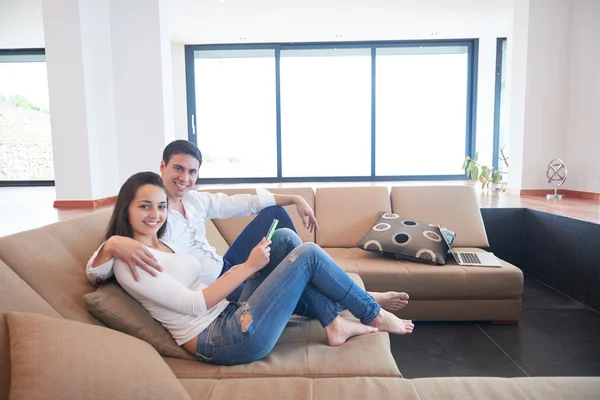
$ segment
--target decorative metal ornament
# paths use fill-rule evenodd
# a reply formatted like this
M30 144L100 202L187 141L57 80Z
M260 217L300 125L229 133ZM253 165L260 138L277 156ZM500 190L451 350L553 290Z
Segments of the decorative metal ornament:
M554 187L554 194L547 194L546 197L548 199L561 199L565 196L562 194L558 194L557 189L565 183L568 173L567 168L563 160L556 158L549 163L546 170L546 177L548 178L548 182Z

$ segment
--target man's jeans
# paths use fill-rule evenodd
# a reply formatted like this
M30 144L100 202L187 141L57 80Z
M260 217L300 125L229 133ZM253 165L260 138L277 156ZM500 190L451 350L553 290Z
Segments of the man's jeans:
M282 229L275 232L272 248L271 260L255 277L248 279L238 303L232 302L198 337L197 357L204 362L222 365L231 365L247 363L261 359L268 355L276 343L293 313L301 297L307 302L311 311L324 327L337 317L341 309L346 308L364 324L368 324L376 318L380 311L380 306L347 275L324 250L314 243L302 243L297 235L289 229Z

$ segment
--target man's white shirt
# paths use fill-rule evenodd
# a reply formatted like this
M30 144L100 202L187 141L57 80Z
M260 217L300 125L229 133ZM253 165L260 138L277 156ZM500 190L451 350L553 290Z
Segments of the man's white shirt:
M223 266L223 259L209 243L206 237L206 219L224 219L239 216L247 216L256 214L263 209L276 204L274 195L267 190L259 188L256 195L242 194L230 196L221 193L213 194L206 192L190 191L182 199L186 217L169 206L165 233L160 240L176 253L186 253L192 255L199 261L202 268L200 280L208 286L218 278ZM89 281L94 285L100 284L113 275L114 258L93 269L92 265L104 242L88 261L86 268L86 274Z

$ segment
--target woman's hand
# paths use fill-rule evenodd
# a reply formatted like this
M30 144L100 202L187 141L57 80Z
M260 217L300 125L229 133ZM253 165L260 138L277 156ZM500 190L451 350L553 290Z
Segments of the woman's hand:
M245 264L251 268L253 272L259 271L267 265L270 260L270 247L271 241L264 238L259 243L251 252L248 259Z

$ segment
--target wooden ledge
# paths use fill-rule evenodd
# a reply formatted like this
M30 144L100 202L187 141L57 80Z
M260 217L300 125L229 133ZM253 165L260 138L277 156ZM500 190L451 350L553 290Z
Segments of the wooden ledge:
M562 194L568 197L578 199L583 199L596 200L600 202L600 193L596 193L580 191L563 189L559 189L557 194ZM550 189L540 189L536 190L521 190L520 193L521 196L544 196L544 197L548 194L552 194L555 192Z
M112 196L108 197L94 200L55 200L53 204L53 208L79 208L77 209L85 208L92 209L106 206L114 204L116 202L117 196Z

